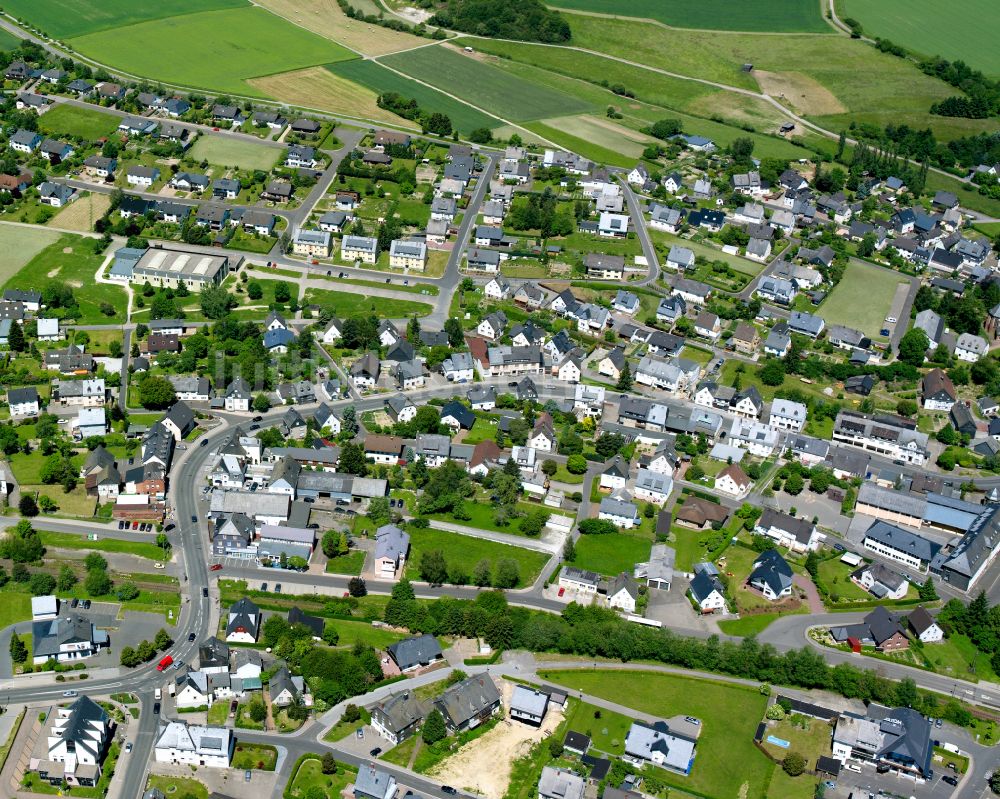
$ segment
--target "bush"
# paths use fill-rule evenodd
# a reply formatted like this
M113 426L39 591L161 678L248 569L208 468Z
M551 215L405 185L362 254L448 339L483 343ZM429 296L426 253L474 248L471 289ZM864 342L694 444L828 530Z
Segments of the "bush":
M801 775L805 770L805 758L799 753L795 752L791 752L782 760L782 767L786 774L793 777Z

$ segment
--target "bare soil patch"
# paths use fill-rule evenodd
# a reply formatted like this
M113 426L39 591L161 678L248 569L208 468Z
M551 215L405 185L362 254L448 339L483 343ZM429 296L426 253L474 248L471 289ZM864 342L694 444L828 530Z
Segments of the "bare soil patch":
M809 76L796 72L787 72L779 73L756 70L752 73L758 82L762 91L775 98L789 103L796 112L804 115L818 116L848 113L848 109L826 88Z
M543 740L555 730L562 721L563 713L550 707L540 729L509 719L508 712L513 685L505 681L501 686L505 718L491 730L463 747L433 770L433 776L448 784L459 786L464 790L473 791L489 799L502 799L508 789L513 761L527 754L534 745Z
M81 197L62 209L48 222L48 226L83 232L92 232L94 221L102 217L110 206L111 202L110 195L91 193L86 196Z

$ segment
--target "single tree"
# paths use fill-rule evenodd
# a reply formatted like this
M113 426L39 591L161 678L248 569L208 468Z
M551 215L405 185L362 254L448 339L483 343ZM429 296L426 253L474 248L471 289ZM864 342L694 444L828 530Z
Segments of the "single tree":
M633 380L629 364L626 361L622 368L615 389L621 392L626 392L631 390L633 384Z
M422 732L422 738L425 744L431 745L445 738L447 734L446 726L442 714L435 708L430 713L425 720Z
M447 564L442 550L429 550L422 553L420 561L420 573L423 580L434 585L440 585L446 582L448 575Z
M784 757L782 764L782 769L790 776L795 777L801 775L805 770L805 761L803 756L797 752L791 752Z
M367 588L364 579L359 577L352 577L348 584L348 590L351 596L359 598L364 597L367 593Z
M23 663L27 660L28 652L27 647L16 632L12 632L9 647L10 657L14 663Z

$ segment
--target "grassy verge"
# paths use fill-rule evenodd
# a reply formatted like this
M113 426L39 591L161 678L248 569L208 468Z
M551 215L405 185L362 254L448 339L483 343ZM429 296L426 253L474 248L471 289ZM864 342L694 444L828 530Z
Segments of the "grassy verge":
M65 549L76 549L129 554L135 555L157 561L163 560L163 550L151 542L138 542L107 538L91 541L80 535L68 533L46 531L42 530L39 534L44 546Z
M237 743L232 760L231 767L235 769L254 769L266 771L274 771L278 753L274 746L269 745Z
M361 716L357 721L352 722L340 721L335 725L323 736L323 740L330 742L336 742L356 733L356 730L365 725L371 722L371 718L370 714L365 708L360 708Z

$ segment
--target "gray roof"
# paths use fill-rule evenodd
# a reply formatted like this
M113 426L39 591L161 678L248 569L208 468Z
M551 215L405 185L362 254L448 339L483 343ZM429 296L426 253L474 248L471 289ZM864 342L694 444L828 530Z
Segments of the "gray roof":
M523 685L515 685L510 700L510 711L518 711L540 717L544 715L549 699L548 693Z
M1000 545L1000 505L991 505L978 517L942 566L942 570L952 571L967 577L973 577L986 563Z
M929 563L940 548L938 544L895 525L880 520L873 523L865 532L865 537L891 548L905 553L922 561Z
M384 558L396 561L405 556L409 548L410 538L408 534L395 525L388 524L377 529L375 537L376 542L375 551L375 558L380 559Z
M387 647L387 651L402 671L421 665L425 665L443 657L442 649L434 636L427 634L401 640Z
M780 596L783 591L792 588L792 569L776 549L768 549L761 553L756 560L754 568L748 579L750 585L768 585L774 594Z
M625 754L651 761L654 753L662 754L665 764L669 767L686 773L694 756L695 742L685 737L681 737L672 733L666 723L661 721L651 726L640 722L633 722L625 741Z
M391 774L377 769L373 766L363 766L359 768L354 784L355 794L359 793L379 799L383 799L395 785L395 780Z
M460 727L491 706L501 703L501 695L489 674L481 674L472 676L453 686L443 693L434 703L452 727Z

